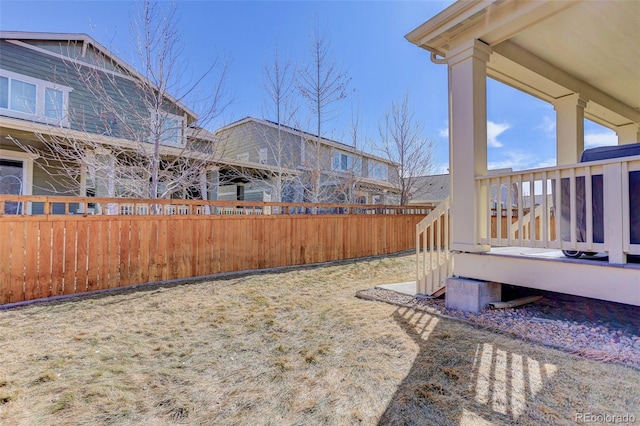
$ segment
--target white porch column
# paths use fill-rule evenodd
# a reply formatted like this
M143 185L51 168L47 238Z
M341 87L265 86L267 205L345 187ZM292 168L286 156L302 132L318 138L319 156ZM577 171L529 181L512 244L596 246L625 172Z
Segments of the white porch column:
M449 70L449 115L450 127L451 231L451 249L464 252L488 251L490 247L479 243L480 236L487 234L487 204L486 189L477 191L475 177L487 175L487 153L486 68L491 52L490 47L475 39L474 41L451 52L447 58Z
M640 142L640 124L636 123L631 123L623 126L619 126L615 129L618 139L618 145L628 144Z
M557 155L557 164L560 165L578 163L584 149L584 109L587 102L576 93L557 99L553 102L556 113L556 133Z

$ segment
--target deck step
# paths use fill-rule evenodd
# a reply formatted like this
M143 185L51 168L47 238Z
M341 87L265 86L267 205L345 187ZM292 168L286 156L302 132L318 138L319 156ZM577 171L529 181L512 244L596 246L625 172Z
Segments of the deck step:
M438 298L445 294L446 290L446 286L443 286L443 287L437 290L437 291L430 295L417 294L416 296L417 298L428 299L433 299Z

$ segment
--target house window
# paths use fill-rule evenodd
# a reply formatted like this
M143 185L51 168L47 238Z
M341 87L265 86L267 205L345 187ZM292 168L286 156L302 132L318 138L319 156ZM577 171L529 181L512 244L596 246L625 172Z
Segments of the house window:
M152 111L152 115L155 119L152 124L152 135L155 135L151 138L159 137L161 143L165 145L180 146L184 146L184 127L185 121L184 117L164 112Z
M360 168L361 160L358 158L354 158L354 156L339 152L334 152L332 160L332 169L342 171L351 171L358 174L360 172Z
M2 103L5 107L14 111L30 114L36 114L36 105L37 99L36 95L37 85L14 79L9 79L5 77L1 78L6 81L2 84L3 88L6 87L2 94Z
M49 118L60 120L63 118L63 95L62 91L57 90L49 88L45 88L45 116Z
M368 177L381 180L387 180L388 176L388 169L387 165L373 160L369 160L368 165Z
M268 155L268 149L266 148L260 148L259 153L259 161L261 164L265 164L267 163Z
M72 89L43 80L37 79L0 69L0 111L3 115L55 124L68 125L66 115L68 100L68 94Z

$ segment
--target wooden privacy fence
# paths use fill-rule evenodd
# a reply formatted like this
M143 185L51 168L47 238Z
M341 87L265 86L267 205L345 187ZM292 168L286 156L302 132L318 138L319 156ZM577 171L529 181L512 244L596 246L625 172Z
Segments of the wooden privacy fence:
M195 208L180 215L177 209L154 215L119 214L125 204L143 204L138 200L110 199L114 215L100 214L69 214L69 204L85 202L79 199L48 197L19 197L24 209L18 214L0 214L0 304L114 288L138 284L237 271L314 263L392 253L412 249L415 245L415 225L430 211L430 207L412 207L405 210L399 206L288 205L281 203L250 203L251 210L261 209L263 214L237 214L237 209L248 209L249 203L183 202L179 205L208 205L209 214L194 214ZM44 203L44 211L52 212L50 203L66 203L62 214L34 214L28 203ZM0 207L14 201L17 197L0 196ZM221 213L230 205L235 214ZM273 213L274 207L283 214L265 214L268 209ZM161 205L172 205L173 201ZM218 206L220 213L214 214Z

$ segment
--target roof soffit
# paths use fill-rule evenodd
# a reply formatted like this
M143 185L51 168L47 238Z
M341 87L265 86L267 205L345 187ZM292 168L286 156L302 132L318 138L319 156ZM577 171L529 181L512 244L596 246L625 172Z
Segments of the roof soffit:
M486 0L475 2L459 1L408 34L406 38L411 42L425 49L442 56L459 45L474 39L482 40L485 44L492 45L499 43L509 38L531 26L577 3L577 1L559 1L553 2L531 1L495 0Z
M410 41L425 49L444 57L471 40L481 40L493 49L487 71L488 76L546 101L550 102L572 93L578 93L589 101L585 111L586 117L610 128L640 121L640 45L637 31L640 26L640 4L636 1L521 1L505 0L483 3L482 10L471 11L457 3L423 24L407 36Z

